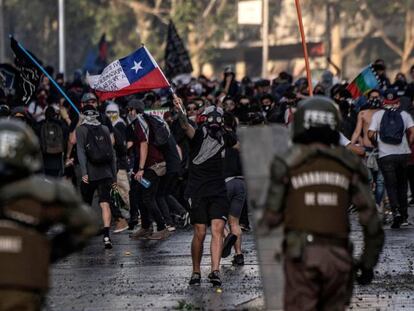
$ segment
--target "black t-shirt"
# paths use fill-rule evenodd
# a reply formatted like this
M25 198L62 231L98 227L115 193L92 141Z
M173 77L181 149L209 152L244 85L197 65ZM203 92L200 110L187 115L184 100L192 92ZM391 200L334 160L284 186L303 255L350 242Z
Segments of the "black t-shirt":
M173 135L170 135L168 141L165 145L160 147L160 150L163 154L166 164L167 173L179 173L181 170L181 161L177 148L177 144L175 140Z
M225 182L223 172L223 164L225 143L223 143L216 153L203 162L198 164L194 164L194 160L200 156L200 151L205 140L205 134L202 128L196 129L194 137L190 141L190 154L189 175L187 187L185 193L186 196L191 198L221 195L226 195Z
M128 169L127 160L127 152L126 133L127 129L126 125L122 122L118 122L114 127L114 136L115 140L114 149L116 153L117 161L117 169L120 170L124 170Z
M243 176L242 170L242 166L239 151L229 146L232 144L226 144L226 149L224 161L223 172L224 178L232 177L237 176ZM236 133L232 132L228 134L231 138L237 141L237 138Z

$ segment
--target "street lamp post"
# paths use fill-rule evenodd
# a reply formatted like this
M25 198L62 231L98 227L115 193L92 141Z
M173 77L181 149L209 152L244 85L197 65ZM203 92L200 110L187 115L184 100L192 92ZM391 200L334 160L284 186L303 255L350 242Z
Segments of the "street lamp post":
M64 22L64 0L58 0L59 20L59 72L65 74L65 51Z
M269 32L269 0L263 0L263 8L262 29L262 76L263 78L267 78L268 74L267 67L268 63L269 49L269 42L268 38Z
M4 17L3 13L4 7L4 1L2 0L0 0L0 63L4 63L5 61L5 44L4 25Z

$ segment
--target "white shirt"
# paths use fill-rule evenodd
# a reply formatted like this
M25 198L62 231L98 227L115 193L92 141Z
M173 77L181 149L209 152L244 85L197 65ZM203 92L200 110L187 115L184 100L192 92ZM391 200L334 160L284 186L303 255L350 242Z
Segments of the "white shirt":
M340 135L339 140L339 145L346 147L347 146L352 142L345 136L340 132L339 135Z
M406 135L404 135L402 141L399 145L395 145L384 143L380 138L379 132L380 128L381 121L385 111L383 110L379 110L373 114L371 122L369 127L369 131L374 131L378 133L377 138L378 142L379 158L381 158L390 155L396 155L411 154L411 149L410 149ZM414 123L410 115L406 112L402 110L401 115L404 125L405 132L409 128L413 127Z
M45 119L45 117L44 113L47 107L46 105L43 109L40 105L37 105L35 101L33 101L29 104L28 108L28 112L33 116L36 115L38 116L34 117L35 121L39 122ZM35 110L36 108L36 112Z

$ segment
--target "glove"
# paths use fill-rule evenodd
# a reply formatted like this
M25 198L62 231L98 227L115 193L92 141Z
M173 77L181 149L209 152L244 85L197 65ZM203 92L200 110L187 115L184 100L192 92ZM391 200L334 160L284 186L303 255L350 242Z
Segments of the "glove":
M359 263L355 266L356 276L356 280L359 285L367 285L371 283L374 277L374 272L372 268L367 269L360 263Z

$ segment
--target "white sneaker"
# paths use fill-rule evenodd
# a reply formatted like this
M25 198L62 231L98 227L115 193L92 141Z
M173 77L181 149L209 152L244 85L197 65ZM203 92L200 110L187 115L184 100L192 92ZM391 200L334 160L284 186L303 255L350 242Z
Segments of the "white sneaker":
M403 227L408 226L411 224L407 221L403 221L405 222L401 223L401 226L405 226Z
M172 226L166 225L166 227L169 232L173 232L176 231L176 227L174 226Z
M183 222L183 227L185 227L190 224L190 216L189 212L187 212L182 216Z

